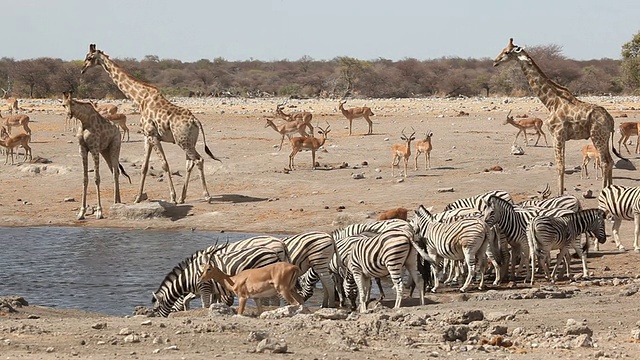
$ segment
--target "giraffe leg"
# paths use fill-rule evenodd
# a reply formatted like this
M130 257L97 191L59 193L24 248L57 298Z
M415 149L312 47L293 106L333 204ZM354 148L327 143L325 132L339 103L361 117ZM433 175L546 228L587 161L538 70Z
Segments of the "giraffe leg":
M101 201L100 184L101 180L99 170L100 153L96 150L91 152L92 157L94 162L94 172L96 191L97 200L96 215L96 219L103 219Z
M138 203L141 201L145 182L148 171L149 163L150 156L153 145L149 136L145 137L145 144L144 149L145 151L143 163L141 171L141 180L138 195L134 198L134 203Z
M120 171L118 166L119 160L120 147L113 143L109 148L102 153L103 157L107 163L108 167L112 174L114 183L114 203L121 203L120 191L119 186L119 179Z
M603 170L603 188L607 186L612 184L612 179L613 159L609 151L608 136L600 137L597 133L591 135L592 141L594 146L597 150L600 158L600 162L602 166Z
M163 147L159 138L154 137L150 137L154 148L157 154L160 158L162 162L162 168L168 181L170 189L170 197L172 202L176 204L176 193L169 165L164 152Z
M88 176L88 150L84 147L80 145L80 153L82 158L83 172L83 190L81 202L81 206L77 218L79 220L84 220L87 206L87 202Z
M555 146L555 158L558 177L558 195L562 195L564 191L564 176L565 166L564 161L565 149L565 145L564 140L561 138L557 140Z

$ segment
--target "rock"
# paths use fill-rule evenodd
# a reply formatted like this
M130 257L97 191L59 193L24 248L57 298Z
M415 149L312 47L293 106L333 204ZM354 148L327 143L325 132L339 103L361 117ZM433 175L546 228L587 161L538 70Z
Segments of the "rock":
M564 331L564 335L580 335L585 334L591 336L593 335L593 331L588 327L583 325L570 325L572 326L567 326Z
M268 333L267 331L259 330L254 330L256 331L251 331L248 336L248 341L253 341L251 342L260 341L265 339L268 337Z
M631 336L633 340L640 340L640 329L635 329L631 330Z
M289 305L270 311L266 311L259 315L260 319L278 319L292 317L299 314L308 314L311 312L305 306L301 305Z
M512 316L512 314L500 312L491 312L485 315L485 319L489 321L494 322L506 320L510 317Z
M521 146L513 144L511 148L511 154L514 155L524 155L525 153L524 149Z
M117 218L131 220L137 220L164 217L167 211L175 207L175 205L171 203L162 201L154 201L150 202L130 204L113 204L110 208L110 215Z
M465 325L451 325L445 329L442 335L445 341L457 341L455 340L466 341L467 339L467 335L469 331L469 326Z
M592 190L587 190L582 194L583 198L588 199L595 198L595 196L593 194Z
M107 327L107 324L105 323L96 323L91 326L94 329L99 329L97 330L103 329Z
M489 333L492 335L503 335L507 334L508 329L507 326L501 325L494 325L489 329Z
M484 320L484 313L480 310L468 310L466 311L458 312L454 312L446 321L452 324L468 324L474 321L480 321Z
M364 179L365 177L364 173L355 173L351 175L353 179Z
M128 328L123 328L119 331L119 335L129 335L133 333L133 330L132 330Z
M136 343L140 342L140 339L138 335L132 334L131 335L127 335L124 339L124 342L127 343Z
M287 343L283 340L277 341L269 338L261 340L256 347L256 352L261 353L286 353L288 349Z
M144 321L140 324L143 326L147 326L152 325L152 324L151 320L148 320Z
M317 311L313 313L313 318L321 320L344 320L349 316L349 312L343 309L327 308L322 308L317 310Z
M593 342L590 335L586 334L582 334L577 337L577 338L573 340L572 344L574 348L589 347L593 347Z
M62 201L67 202L74 202L76 201L75 198L71 197L67 197Z
M235 311L230 307L225 304L219 303L214 303L210 305L209 310L209 316L212 317L222 316L229 315L235 315Z
M136 306L132 314L134 316L139 316L137 315L146 316L152 317L156 315L155 314L152 309L144 306Z
M51 353L55 351L54 347L47 347L45 351L48 353Z
M441 188L437 189L438 194L439 193L448 192L454 192L454 188L452 187L448 187L446 188Z

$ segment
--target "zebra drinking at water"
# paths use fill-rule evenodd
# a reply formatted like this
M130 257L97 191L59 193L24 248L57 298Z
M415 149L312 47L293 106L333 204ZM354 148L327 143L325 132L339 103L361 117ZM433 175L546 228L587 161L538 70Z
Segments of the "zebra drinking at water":
M624 251L624 246L620 243L619 231L622 220L633 220L635 225L634 240L634 252L640 252L639 238L640 234L640 187L629 187L617 185L610 185L602 189L598 199L598 208L604 210L606 214L610 216L613 222L612 229L613 238L618 249ZM595 250L598 250L598 245L596 242Z
M588 232L594 235L599 243L604 243L606 239L604 220L605 212L601 209L587 209L561 216L538 216L532 219L527 228L527 234L530 252L531 269L535 268L535 259L537 255L540 265L544 270L545 278L553 280L555 269L550 278L547 260L550 256L550 251L556 249L560 250L557 257L556 266L568 253L569 248L573 248L582 260L583 277L588 277L586 261L586 254L581 244L579 235ZM534 277L533 271L529 282L533 285ZM567 275L570 276L570 271L567 263Z
M449 222L442 223L435 221L432 215L421 204L416 211L411 223L415 232L426 245L426 252L417 246L417 244L413 244L416 249L436 270L432 272L434 286L431 291L435 293L439 285L438 274L442 258L453 260L464 260L468 270L467 277L460 291L464 292L470 285L476 270L476 262L480 263L481 282L479 288L483 288L484 276L484 271L483 267L486 262L486 248L493 234L489 226L482 220L475 218L465 218Z

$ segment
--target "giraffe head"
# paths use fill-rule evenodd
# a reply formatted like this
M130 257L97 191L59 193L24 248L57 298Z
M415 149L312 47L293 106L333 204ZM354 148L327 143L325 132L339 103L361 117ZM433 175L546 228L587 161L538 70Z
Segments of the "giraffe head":
M72 100L72 92L70 91L68 92L63 92L62 105L65 109L67 113L66 116L67 116L67 120L69 120L73 117L71 109L73 107L71 106Z
M519 55L523 50L523 48L519 46L513 44L513 38L510 38L508 45L502 51L496 58L493 63L493 66L497 66L502 63L517 59Z
M100 50L97 50L95 44L89 44L89 51L86 56L84 62L83 68L81 70L81 74L84 74L85 71L93 66L101 64L102 60L102 57L109 57Z

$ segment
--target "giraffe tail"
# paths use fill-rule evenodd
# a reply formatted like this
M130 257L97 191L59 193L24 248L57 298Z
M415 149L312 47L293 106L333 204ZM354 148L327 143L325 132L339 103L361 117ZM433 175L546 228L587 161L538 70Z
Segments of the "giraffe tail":
M211 151L208 147L206 143L205 137L205 133L201 122L198 120L197 119L199 128L202 133L203 138L203 142L205 145L205 153L211 157L212 159L217 161L221 162L223 161L216 157L215 157Z
M620 153L615 149L614 142L614 135L615 131L612 131L611 134L611 143L612 151L617 157L621 159L629 162L630 160L620 155Z
M128 179L130 184L132 183L131 180L130 176L127 174L123 166L119 163L118 165L121 173Z

